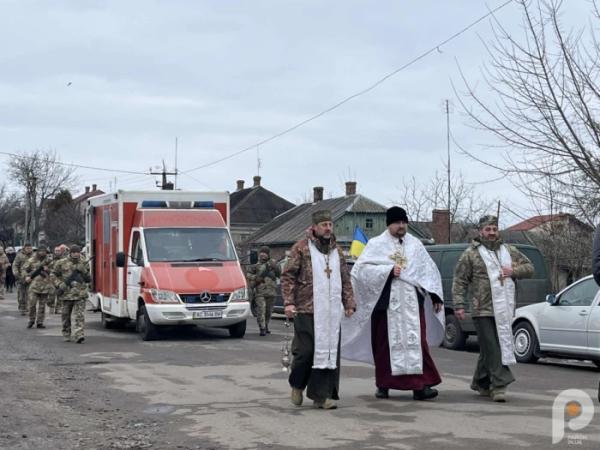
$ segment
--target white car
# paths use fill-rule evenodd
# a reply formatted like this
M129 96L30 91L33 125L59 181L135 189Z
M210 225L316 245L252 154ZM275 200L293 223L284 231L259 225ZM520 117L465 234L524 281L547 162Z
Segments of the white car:
M591 275L580 279L567 287L556 295L548 295L545 302L518 308L513 323L513 331L516 358L518 362L536 362L538 358L546 356L564 357L573 359L590 360L600 367L600 298L598 286Z

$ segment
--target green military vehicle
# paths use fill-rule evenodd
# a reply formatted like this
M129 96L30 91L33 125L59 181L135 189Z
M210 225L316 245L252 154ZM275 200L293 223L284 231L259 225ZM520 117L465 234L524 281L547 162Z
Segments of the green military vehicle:
M465 310L465 320L459 321L454 315L452 300L452 286L455 267L460 257L469 244L463 243L461 244L434 245L426 246L427 250L439 269L442 279L446 318L446 331L443 345L447 348L454 349L462 349L469 335L476 334L470 311L469 301ZM551 291L551 285L544 257L538 248L532 245L516 244L511 244L531 260L536 271L531 279L516 280L516 308L543 301Z

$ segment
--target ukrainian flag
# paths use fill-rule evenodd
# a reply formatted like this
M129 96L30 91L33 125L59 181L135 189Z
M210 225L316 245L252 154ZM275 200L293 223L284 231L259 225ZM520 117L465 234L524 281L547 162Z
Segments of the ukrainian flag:
M350 255L355 259L359 257L366 245L368 241L367 237L362 230L357 224L355 227L353 239L350 249Z

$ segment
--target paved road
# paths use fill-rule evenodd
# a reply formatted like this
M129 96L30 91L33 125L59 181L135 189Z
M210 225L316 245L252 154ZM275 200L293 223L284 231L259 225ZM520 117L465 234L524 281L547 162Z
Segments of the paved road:
M231 339L225 330L178 329L167 332L163 341L142 342L132 328L117 330L102 330L98 313L87 312L87 338L83 345L62 342L57 315L50 316L45 330L25 330L26 320L17 315L15 298L11 295L0 303L0 393L0 448L306 448L317 449L334 448L373 449L396 448L551 448L552 404L557 394L566 389L583 389L593 398L597 411L592 424L576 433L567 430L568 435L582 440L564 441L555 448L598 448L600 444L600 408L596 399L600 373L592 364L547 359L536 365L517 365L514 370L517 380L510 390L508 404L496 404L469 391L468 386L477 355L475 344L466 353L434 348L433 355L443 377L439 398L432 402L413 402L410 393L393 392L390 400L376 400L373 396L373 369L365 365L343 362L340 407L334 411L314 410L309 403L299 409L289 403L289 389L280 364L280 349L284 331L283 320L274 320L272 336L260 337L251 322L245 339Z

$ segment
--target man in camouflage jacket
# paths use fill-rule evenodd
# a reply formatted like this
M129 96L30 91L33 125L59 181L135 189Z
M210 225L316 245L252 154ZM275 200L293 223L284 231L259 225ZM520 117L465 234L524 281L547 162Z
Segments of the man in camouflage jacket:
M50 260L46 246L42 245L37 250L34 255L27 260L22 269L21 277L28 286L29 302L29 322L27 327L30 328L37 322L37 328L46 328L43 324L45 317L45 307L48 301L49 295L53 293L54 287L50 275Z
M0 299L4 299L5 287L6 273L10 265L10 261L4 251L4 247L0 247Z
M455 269L452 292L455 315L459 320L463 320L465 316L466 298L468 291L471 296L470 310L477 333L480 349L480 353L475 373L470 387L484 396L489 396L495 401L504 402L506 387L513 382L514 378L508 366L502 364L502 358L500 344L496 324L491 285L487 267L479 251L480 246L494 253L498 262L501 249L504 245L498 234L498 222L496 216L483 216L479 222L479 237L474 239L472 243L463 253L459 260ZM534 272L534 267L528 258L512 246L506 245L512 261L512 267L502 267L501 279L515 279L530 278ZM511 311L511 320L515 312Z
M53 274L55 268L63 259L68 258L68 247L64 244L55 247L50 269ZM55 314L62 312L62 297L58 289L56 289L54 295L49 297L49 302L48 306L52 309Z
M270 259L270 249L265 246L259 249L258 263L250 266L247 272L247 277L249 288L254 290L254 301L256 305L256 315L261 337L270 333L268 326L272 313L274 301L277 294L277 280L281 274L279 267L274 261Z
M18 309L23 316L28 314L28 285L22 275L22 270L24 265L33 254L33 250L31 244L25 243L22 249L17 254L13 263L13 273L17 282L17 287Z
M90 276L89 265L81 258L81 248L76 245L72 245L69 251L69 256L61 259L53 268L56 286L63 301L62 316L62 333L65 341L73 341L77 343L83 343L84 339L85 309L85 304L88 296ZM74 313L74 319L72 323L71 317Z
M313 368L313 363L316 343L314 309L315 311L313 284L316 276L330 279L332 272L329 268L329 260L336 251L339 257L340 273L333 275L341 278L341 295L340 302L348 318L356 309L352 288L350 273L341 248L337 246L333 229L331 211L324 210L313 213L313 224L308 233L307 238L298 241L293 247L288 261L281 277L281 286L286 316L294 319L294 338L292 344L293 359L289 379L289 383L292 389L291 400L294 405L301 406L303 399L303 391L307 387L307 397L313 400L316 407L327 409L337 408L334 400L338 400L340 366L339 361L339 344L336 368ZM327 269L322 273L313 273L313 263L311 255L311 247L327 260Z

